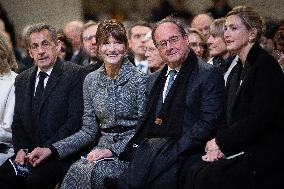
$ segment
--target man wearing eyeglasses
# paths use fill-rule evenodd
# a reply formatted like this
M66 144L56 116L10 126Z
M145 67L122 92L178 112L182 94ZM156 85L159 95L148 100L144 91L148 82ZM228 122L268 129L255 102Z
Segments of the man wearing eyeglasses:
M71 159L60 160L51 155L51 145L54 143L67 137L78 131L82 127L83 104L83 98L82 91L85 72L81 67L75 64L62 62L58 59L58 54L61 48L61 43L57 39L56 31L52 26L45 24L38 24L30 26L26 35L26 41L30 55L34 60L34 66L18 75L15 82L15 107L12 128L13 145L15 154L9 161L7 160L0 168L0 189L13 188L27 188L31 189L42 188L55 188L56 184L62 179L72 162Z
M120 157L123 160L131 162L128 170L119 180L115 181L106 179L105 182L110 188L145 188L149 189L153 188L171 189L178 188L178 178L183 179L182 175L183 171L181 167L188 167L201 158L204 150L206 140L212 138L217 123L221 117L224 95L224 83L222 74L218 69L204 62L196 57L195 53L190 50L188 43L186 32L180 23L169 17L157 23L153 30L153 40L163 60L167 65L152 78L156 78L151 91L146 111L146 117L144 122L135 135L128 144L125 151Z
M98 25L96 22L90 21L84 25L82 33L83 49L86 55L86 56L82 64L86 69L89 73L90 72L97 70L102 64L102 63L97 57L97 53L96 34L98 26Z

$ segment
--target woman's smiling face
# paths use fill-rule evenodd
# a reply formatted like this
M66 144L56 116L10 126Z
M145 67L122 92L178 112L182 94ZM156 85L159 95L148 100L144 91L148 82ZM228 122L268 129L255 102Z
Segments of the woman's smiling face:
M124 57L126 53L126 45L121 42L117 40L112 36L109 36L107 40L103 43L99 45L99 55L102 59L104 63L109 64L121 64Z

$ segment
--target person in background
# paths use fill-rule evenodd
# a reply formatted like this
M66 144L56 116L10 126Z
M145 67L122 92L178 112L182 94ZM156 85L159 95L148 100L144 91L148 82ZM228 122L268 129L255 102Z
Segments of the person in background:
M14 55L5 37L0 33L0 166L7 159L12 156L14 152L12 144L12 134L11 127L13 119L14 112L15 98L15 90L14 85L15 79L17 74L13 71L17 70L17 63Z
M83 105L83 97L82 93L83 81L85 74L84 70L78 65L60 61L58 55L62 44L58 41L55 27L42 23L30 26L26 33L26 41L30 55L33 59L35 65L17 76L15 82L15 104L12 128L13 144L15 155L8 160L4 162L0 168L0 188L26 188L30 189L47 188L54 188L61 180L71 164L75 160L69 159L60 160L49 156L51 153L49 146L54 143L73 134L80 129L82 125ZM22 175L15 171L11 163L14 162L13 166L23 166L30 170L28 174ZM51 157L42 162L40 158Z
M17 65L18 69L17 70L13 70L14 72L19 73L19 72L23 67L22 63L21 65L21 61L22 59L18 57L17 58L15 53L16 49L12 47L14 46L13 45L12 43L10 34L4 30L3 30L1 31L0 32L7 42L8 48L12 50L17 62L18 66Z
M98 59L97 52L96 36L98 25L99 24L93 21L88 21L83 27L82 33L81 37L83 42L83 49L86 55L86 56L82 64L88 72L91 72L96 70L102 65L102 61Z
M241 58L233 69L229 77L227 84L228 94L226 107L225 111L226 117L224 124L219 126L216 137L207 142L205 149L206 154L202 157L203 163L191 169L188 169L189 176L187 177L184 189L258 189L268 189L266 188L280 189L284 188L282 155L284 128L283 130L284 116L284 76L276 60L258 44L261 38L263 22L259 14L251 7L243 6L239 6L232 9L227 15L224 28L224 37L227 45L227 49L237 54Z
M194 17L191 23L191 28L195 28L201 32L204 36L206 43L209 36L209 30L210 26L212 23L214 19L208 14L204 13L200 14L198 14L198 15Z
M210 27L210 35L208 40L208 44L211 57L213 57L207 62L218 67L219 67L224 75L225 84L226 84L228 76L233 68L237 63L239 57L235 55L229 51L228 51L226 43L224 37L224 28L225 18L220 18L222 19L218 19L214 20Z
M11 41L12 41L14 47L16 47L17 43L16 45L16 36L14 24L12 23L10 17L9 19L9 15L4 7L0 2L0 19L3 20L5 26L5 30L8 32L11 37Z
M148 81L147 76L138 71L135 66L126 59L128 48L128 43L126 31L123 25L116 20L105 20L98 25L96 37L98 55L104 64L97 70L88 74L85 80L83 89L84 97L84 107L83 126L81 130L67 138L55 143L51 146L54 155L61 159L67 158L89 144L93 144L94 148L88 153L86 157L73 164L66 175L60 189L65 189L74 188L78 189L93 188L99 189L104 188L103 181L106 176L114 178L118 177L126 168L129 163L118 160L118 157L123 150L129 140L133 135L137 126L140 126L144 118L145 110L145 104L147 100L147 91ZM104 160L104 158L112 158Z
M270 18L266 18L265 20L264 29L261 39L261 41L260 45L268 52L272 54L273 54L273 50L275 49L276 45L276 43L274 41L274 37L279 27L279 23L278 20Z
M17 45L18 47L16 36L15 28L13 23L9 17L9 15L5 9L0 2L0 21L1 19L4 23L4 27L1 27L8 33L12 46L13 51L17 62L18 63L22 60L23 56L22 58L21 52L18 48ZM20 66L19 64L18 66Z
M32 67L33 65L34 67L34 61L32 57L30 56L29 52L25 39L26 33L28 29L30 26L31 25L26 25L23 29L21 33L21 36L18 37L22 40L19 40L19 45L21 45L21 50L23 53L23 58L20 63L21 65L18 72L20 73Z
M134 65L139 68L138 69L147 74L148 70L148 63L145 56L145 47L143 41L144 38L147 33L152 30L150 25L149 23L140 21L141 22L137 22L130 26L128 33L129 46L131 50L131 53L133 53Z
M70 41L72 45L73 53L71 60L71 62L75 63L79 65L82 65L83 61L84 61L85 55L82 48L82 42L81 37L83 26L84 25L82 21L78 20L74 20L69 22L64 26L63 31L68 40Z
M207 61L209 54L209 52L207 44L203 34L198 30L194 28L189 28L187 34L188 35L189 47L195 52L198 57L205 61Z
M70 61L72 57L73 52L72 45L65 35L64 36L63 30L62 32L61 30L57 32L57 37L60 42L61 40L61 49L59 53L58 58L60 58L61 61Z
M163 61L160 55L158 50L154 44L153 40L152 39L152 33L150 30L145 36L143 41L145 46L145 55L148 62L148 74L153 73L161 69L164 65Z
M228 2L228 0L211 0L212 2L212 6L205 11L212 15L213 18L216 19L220 18L225 17L228 12L232 9Z
M278 61L279 65L280 65L283 72L284 74L284 26L283 26L279 28L276 33L274 37L274 42L276 46L275 50L273 52L274 56Z

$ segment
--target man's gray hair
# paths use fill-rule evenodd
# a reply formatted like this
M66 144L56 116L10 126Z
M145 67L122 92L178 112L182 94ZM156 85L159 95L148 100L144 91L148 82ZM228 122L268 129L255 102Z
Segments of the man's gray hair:
M50 33L52 41L57 42L57 33L55 28L50 25L43 23L39 23L37 24L36 24L29 26L25 34L25 42L27 47L31 46L30 45L30 36L32 33L36 33L40 32L44 30L46 30Z

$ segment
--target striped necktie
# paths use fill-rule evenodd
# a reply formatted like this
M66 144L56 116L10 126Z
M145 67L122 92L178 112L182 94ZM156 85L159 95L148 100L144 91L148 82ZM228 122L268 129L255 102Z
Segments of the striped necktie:
M174 81L175 77L177 73L177 71L175 70L170 70L168 76L169 74L169 79L165 94L166 97Z

